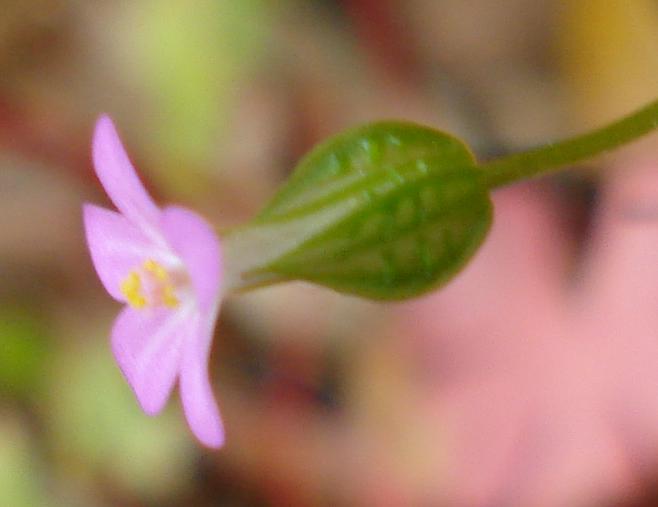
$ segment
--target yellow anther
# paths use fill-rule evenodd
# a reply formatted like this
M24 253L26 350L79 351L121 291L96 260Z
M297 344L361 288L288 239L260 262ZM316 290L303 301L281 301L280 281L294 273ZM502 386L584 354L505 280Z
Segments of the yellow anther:
M147 259L142 265L131 272L120 285L121 292L126 298L128 304L132 307L138 309L142 309L148 306L158 306L162 305L171 308L175 308L179 306L180 302L175 292L175 286L168 271L161 264L151 259Z
M153 275L157 279L161 281L166 281L169 277L167 272L163 266L157 262L151 259L149 259L144 262L144 269Z
M179 305L179 301L174 292L174 288L171 284L167 284L163 289L162 298L164 305L170 308L175 308Z
M125 296L129 305L137 309L145 307L147 302L141 290L141 280L137 272L132 271L121 284L120 289L121 293Z

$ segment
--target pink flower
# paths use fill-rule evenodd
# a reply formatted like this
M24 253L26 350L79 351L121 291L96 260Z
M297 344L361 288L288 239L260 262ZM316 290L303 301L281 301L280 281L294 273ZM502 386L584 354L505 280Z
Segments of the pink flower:
M180 384L180 394L188 424L198 439L207 446L218 448L224 443L224 433L217 405L208 378L208 361L214 326L219 309L222 268L220 244L210 225L196 213L178 206L158 207L145 190L122 145L112 121L105 115L97 121L93 143L93 159L96 173L119 213L86 203L83 208L86 238L95 268L105 288L112 297L126 305L115 321L111 336L113 352L123 373L134 391L143 410L150 416L161 412L178 377Z

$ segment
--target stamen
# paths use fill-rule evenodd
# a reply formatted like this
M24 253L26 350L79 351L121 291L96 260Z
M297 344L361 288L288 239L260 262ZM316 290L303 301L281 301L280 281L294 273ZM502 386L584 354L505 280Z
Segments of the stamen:
M136 309L140 309L146 306L147 302L141 290L141 280L137 272L133 270L122 283L120 287L120 291L126 298L129 304Z
M167 281L169 277L167 271L158 263L151 259L149 259L144 262L144 269L155 276L158 280L163 281Z
M163 305L169 308L175 308L179 306L180 302L175 292L176 287L169 272L159 263L151 259L147 259L140 267L132 271L121 284L120 289L130 306L137 309L142 309L147 306L156 306Z
M165 306L172 308L176 308L179 304L179 300L174 293L173 286L168 285L163 288L162 300Z

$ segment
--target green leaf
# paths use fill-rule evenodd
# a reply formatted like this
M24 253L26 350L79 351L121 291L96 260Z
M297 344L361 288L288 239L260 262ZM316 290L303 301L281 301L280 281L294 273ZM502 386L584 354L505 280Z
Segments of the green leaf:
M248 286L295 279L309 281L344 292L375 299L401 299L416 296L445 282L463 266L483 240L491 221L491 202L471 153L461 141L444 133L410 123L382 122L357 128L337 136L314 149L300 164L286 185L277 193L269 204L243 232L246 236L259 237L267 247L257 267L242 273L242 281Z

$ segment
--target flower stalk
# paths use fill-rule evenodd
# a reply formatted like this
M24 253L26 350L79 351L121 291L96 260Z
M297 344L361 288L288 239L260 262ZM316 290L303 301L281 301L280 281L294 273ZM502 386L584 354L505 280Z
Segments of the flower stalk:
M646 134L658 127L658 99L620 119L593 131L575 137L497 159L479 164L480 168L485 172L484 179L486 187L494 188L557 171L565 167L612 150Z

